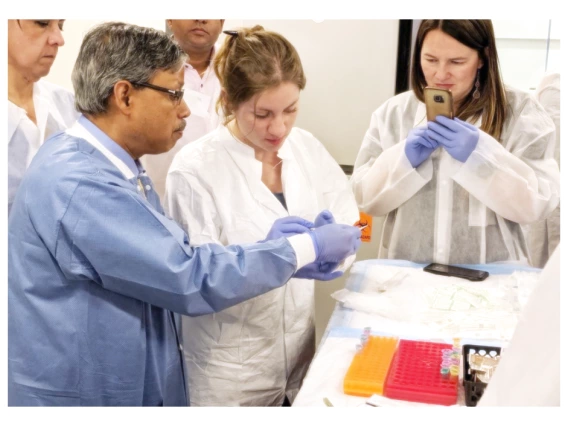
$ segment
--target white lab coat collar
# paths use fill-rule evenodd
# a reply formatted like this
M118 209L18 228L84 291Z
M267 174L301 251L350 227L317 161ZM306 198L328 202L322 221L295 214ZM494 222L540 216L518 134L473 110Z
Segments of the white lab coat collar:
M47 88L40 80L34 84L34 97L36 96L44 102L49 106L48 112L52 115L54 119L58 122L64 123L65 121L59 110L56 106L51 96L51 92ZM42 140L44 140L44 136L45 126L41 129L42 133Z
M54 103L49 91L40 80L33 84L33 100L36 117L37 126L40 132L40 141L44 141L47 119L50 113L56 122L61 123L66 123L56 104ZM8 102L8 111L9 115L8 128L8 140L10 140L19 126L20 121L28 114L24 109L9 101Z
M416 111L414 122L414 127L422 126L427 124L426 107L424 103L419 101Z
M97 149L119 169L127 180L134 178L135 176L129 167L120 159L105 147L84 127L77 121L72 127L66 130L66 133L72 136L80 138L85 140L95 147Z
M8 101L8 141L10 141L19 126L19 124L26 114L25 110L12 103L11 101Z
M47 123L48 115L51 111L56 112L57 110L53 104L48 96L45 96L45 92L41 88L39 84L35 83L33 89L33 101L35 110L36 120L37 126L40 132L40 138L38 142L45 140L45 132ZM57 113L58 118L61 119L60 113Z
M234 161L245 177L249 188L255 199L260 203L279 215L288 214L283 206L262 181L262 163L255 158L254 149L233 137L227 128L223 127L219 133L221 142L228 154ZM278 154L283 162L293 159L293 155L286 141L285 141Z

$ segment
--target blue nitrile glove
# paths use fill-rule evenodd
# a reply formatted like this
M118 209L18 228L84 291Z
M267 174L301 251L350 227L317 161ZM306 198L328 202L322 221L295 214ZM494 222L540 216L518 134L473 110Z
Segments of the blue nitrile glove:
M316 255L315 262L330 263L340 262L357 251L361 243L361 232L358 227L341 224L327 224L313 230L309 234L312 238Z
M329 281L339 277L343 275L343 271L338 271L332 272L337 268L339 264L338 262L328 263L315 262L307 265L298 270L294 275L295 278L314 279L325 281Z
M428 128L427 135L432 139L436 141L445 148L445 149L452 157L461 162L465 162L476 147L479 139L479 130L474 126L457 118L452 119L442 116L437 116L435 122L428 122Z
M439 143L428 137L426 133L428 129L427 126L420 126L410 130L406 139L405 148L405 153L412 166L416 168L426 160L439 145Z
M332 272L340 264L337 262L331 263L315 262L305 266L297 271L293 276L297 278L315 279L323 281L328 281L337 278L344 273L341 271ZM336 223L332 213L328 210L324 210L319 213L314 222L316 229L327 224L331 224Z
M290 236L307 232L314 227L313 223L297 216L288 216L286 217L277 219L272 226L265 239L259 242L277 239L283 237L290 237Z
M335 220L332 213L328 210L323 210L323 211L319 213L315 220L315 228L320 227L323 225L335 223Z

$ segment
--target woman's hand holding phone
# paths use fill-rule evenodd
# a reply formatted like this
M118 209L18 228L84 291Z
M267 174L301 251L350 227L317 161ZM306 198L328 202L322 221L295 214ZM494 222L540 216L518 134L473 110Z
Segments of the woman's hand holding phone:
M405 153L412 167L416 168L426 160L439 145L439 144L427 135L428 128L425 126L421 126L415 128L410 131L406 139L405 148Z
M474 126L457 118L451 119L442 116L438 116L434 122L428 122L426 134L428 137L443 146L446 151L454 158L462 163L466 161L476 147L479 139L479 130Z

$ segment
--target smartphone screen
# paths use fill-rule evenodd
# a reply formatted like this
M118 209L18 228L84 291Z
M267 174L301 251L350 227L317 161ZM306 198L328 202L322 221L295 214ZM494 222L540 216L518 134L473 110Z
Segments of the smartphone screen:
M428 121L435 121L436 116L440 115L453 119L453 97L450 90L440 89L430 87L426 87L424 90L424 95Z
M471 281L480 281L484 280L489 276L489 272L459 267L436 263L432 263L424 268L424 271L440 275L446 276L450 276L467 279Z

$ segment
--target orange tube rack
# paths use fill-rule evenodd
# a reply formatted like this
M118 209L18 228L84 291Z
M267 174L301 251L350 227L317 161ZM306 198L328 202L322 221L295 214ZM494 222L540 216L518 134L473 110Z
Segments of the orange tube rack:
M360 352L355 355L344 379L343 387L344 393L350 395L367 397L376 394L382 395L390 364L396 350L398 341L398 338L375 336L369 336L368 342L363 347Z

